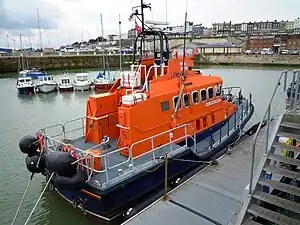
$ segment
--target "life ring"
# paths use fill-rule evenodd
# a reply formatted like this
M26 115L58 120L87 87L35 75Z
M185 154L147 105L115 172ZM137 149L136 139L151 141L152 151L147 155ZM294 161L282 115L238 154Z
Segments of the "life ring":
M40 151L43 151L45 144L45 142L43 136L42 137L41 133L38 132L36 135L36 139L38 140L38 147Z
M62 150L62 151L67 152L69 152L74 159L77 160L78 158L78 157L74 148L70 145L64 145L63 149Z

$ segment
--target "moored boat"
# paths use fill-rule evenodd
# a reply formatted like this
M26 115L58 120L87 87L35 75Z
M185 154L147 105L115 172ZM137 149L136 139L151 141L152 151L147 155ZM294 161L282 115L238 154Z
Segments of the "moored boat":
M75 90L82 91L86 91L91 89L91 82L92 81L88 80L88 74L86 73L79 73L77 74L76 75L76 81L75 79L73 84L75 89Z
M163 190L165 174L165 163L168 171L167 186L172 189L179 179L184 180L187 174L197 170L204 162L212 159L241 136L243 128L253 115L254 109L251 99L246 99L242 94L242 89L233 87L223 88L223 80L217 76L206 76L193 70L194 62L194 56L185 56L179 57L177 53L174 58L169 58L170 54L168 39L164 32L157 30L144 30L137 36L134 48L134 54L130 72L122 72L110 90L106 93L89 96L86 105L86 113L85 117L68 121L64 124L53 125L39 129L36 136L26 136L20 140L20 150L27 154L26 161L27 168L31 172L42 172L52 183L56 191L75 207L81 208L84 213L88 213L105 220L110 220L124 214L129 215L135 206L149 197L153 193L159 193ZM140 52L138 60L136 54L139 49L143 49L143 39L154 37L160 48L155 48L154 58L145 58ZM80 128L77 123L83 123ZM58 131L53 135L53 129Z
M60 78L60 83L58 84L58 88L60 92L62 92L73 91L74 89L74 87L69 76L66 75L68 74L64 74L63 77Z
M39 77L39 83L38 81L37 86L38 92L47 93L53 92L58 90L58 85L55 81L53 76L45 75L47 76L43 76Z
M44 76L48 75L47 74L47 72L41 71L41 70L37 68L34 68L30 69L25 69L19 72L19 76L23 76L30 77L33 79L39 79L39 77Z
M110 89L113 85L114 84L110 76L110 71L108 70L106 76L106 70L105 70L101 73L100 71L97 75L93 81L95 88L96 91L106 91L110 90Z
M19 77L17 80L17 84L16 86L19 94L32 94L36 93L36 86L33 82L31 77Z

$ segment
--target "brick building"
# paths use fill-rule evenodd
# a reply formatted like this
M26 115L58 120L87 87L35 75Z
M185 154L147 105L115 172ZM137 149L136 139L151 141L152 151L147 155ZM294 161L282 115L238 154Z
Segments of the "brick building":
M298 34L294 34L296 35L288 35L286 46L286 49L291 50L300 50L300 35Z
M250 36L247 42L247 49L256 50L260 50L264 48L268 48L273 49L274 41L274 36Z

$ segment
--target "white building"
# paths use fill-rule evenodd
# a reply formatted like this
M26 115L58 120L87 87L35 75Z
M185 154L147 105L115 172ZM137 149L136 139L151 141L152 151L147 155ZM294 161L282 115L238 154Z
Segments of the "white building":
M300 18L296 18L298 19L295 19L294 24L294 33L296 34L300 34Z
M241 29L242 33L246 33L247 31L247 23L242 23L241 25Z
M164 29L164 32L171 34L183 34L184 32L184 26L175 26L171 27L168 27ZM193 28L193 22L188 22L187 20L187 24L186 31L188 33L192 32Z

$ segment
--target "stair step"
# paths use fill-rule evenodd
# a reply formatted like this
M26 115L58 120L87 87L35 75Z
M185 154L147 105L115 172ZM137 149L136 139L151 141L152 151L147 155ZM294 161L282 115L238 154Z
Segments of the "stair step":
M291 171L283 168L280 168L272 166L268 165L270 166L267 166L262 170L277 174L283 176L298 180L300 180L300 173Z
M284 121L279 125L282 127L291 128L296 129L300 129L300 124L298 123Z
M282 143L279 142L275 144L272 146L278 149L285 149L299 153L300 153L300 147L296 147L296 146L289 145Z
M300 204L274 195L259 191L258 191L253 194L253 196L254 198L260 200L277 206L291 211L296 213L300 213Z
M300 160L289 157L285 157L280 155L275 154L271 154L267 156L269 157L267 158L272 159L276 161L282 162L293 165L298 166L300 166Z
M285 184L284 183L273 180L260 180L257 182L261 185L264 185L269 186L273 188L284 192L289 193L296 196L300 197L300 188L291 185Z
M277 131L277 136L281 137L285 137L295 139L300 140L300 135L293 133L291 133L279 131L278 133Z
M252 204L247 211L255 216L260 217L277 224L282 225L300 225L300 221L297 220L273 211L267 209L257 205Z
M252 220L253 219L248 219L241 225L262 225L262 224Z

